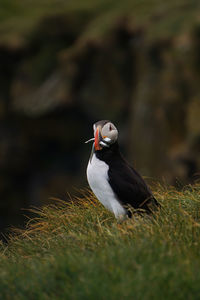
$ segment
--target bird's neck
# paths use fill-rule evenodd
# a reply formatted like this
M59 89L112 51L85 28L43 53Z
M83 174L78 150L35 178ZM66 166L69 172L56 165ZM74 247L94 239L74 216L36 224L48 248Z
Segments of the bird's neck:
M94 151L97 158L101 160L107 162L105 163L110 164L110 162L116 159L118 159L122 158L119 148L118 142L113 143L115 144L110 145L110 147L108 148L104 148L101 150Z

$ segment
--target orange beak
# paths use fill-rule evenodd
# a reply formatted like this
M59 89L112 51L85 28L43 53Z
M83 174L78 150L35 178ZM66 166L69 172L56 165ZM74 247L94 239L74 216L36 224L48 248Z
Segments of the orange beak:
M102 148L99 143L101 138L101 134L99 128L100 127L97 127L95 135L95 141L94 142L95 150L101 150Z

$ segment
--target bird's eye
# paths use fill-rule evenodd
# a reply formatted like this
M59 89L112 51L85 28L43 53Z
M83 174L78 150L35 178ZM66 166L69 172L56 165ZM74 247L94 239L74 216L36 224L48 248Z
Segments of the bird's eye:
M111 124L110 123L109 129L111 132L112 128Z

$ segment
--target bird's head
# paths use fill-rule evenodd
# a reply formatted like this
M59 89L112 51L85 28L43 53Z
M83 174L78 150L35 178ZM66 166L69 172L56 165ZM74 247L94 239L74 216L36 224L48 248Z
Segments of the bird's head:
M93 126L94 134L94 138L91 139L86 142L86 143L90 141L94 141L94 147L96 151L99 151L103 149L104 148L108 148L117 141L118 135L118 131L114 124L111 122L107 120L103 120L96 122Z

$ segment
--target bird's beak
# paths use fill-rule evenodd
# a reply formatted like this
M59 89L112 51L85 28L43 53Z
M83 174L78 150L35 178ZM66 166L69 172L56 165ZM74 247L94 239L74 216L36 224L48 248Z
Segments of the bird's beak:
M100 150L103 148L100 146L100 142L102 139L101 132L101 128L102 127L98 126L95 133L95 139L94 144L95 150Z

